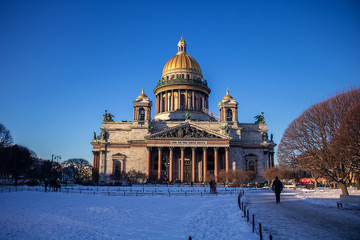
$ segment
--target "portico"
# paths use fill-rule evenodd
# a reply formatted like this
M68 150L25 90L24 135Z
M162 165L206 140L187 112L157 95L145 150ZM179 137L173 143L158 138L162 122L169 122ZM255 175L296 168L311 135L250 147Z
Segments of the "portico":
M206 182L212 174L217 182L220 169L229 172L229 144L231 137L217 133L212 133L207 130L201 128L189 122L173 128L151 135L146 138L147 150L147 173L149 178L155 178L159 180L166 179L170 181L191 182Z

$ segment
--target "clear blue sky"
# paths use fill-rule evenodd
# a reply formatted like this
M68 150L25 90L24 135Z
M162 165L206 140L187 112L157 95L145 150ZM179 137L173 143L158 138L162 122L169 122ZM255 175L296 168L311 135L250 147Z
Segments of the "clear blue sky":
M188 53L198 61L212 91L210 95L210 109L218 113L217 104L229 89L231 95L238 100L239 122L253 122L256 115L264 111L270 134L274 133L274 140L279 143L282 135L289 123L310 106L352 86L359 86L360 78L360 1L267 1L68 1L31 1L1 0L0 8L0 122L10 130L15 142L33 150L42 158L51 158L51 154L62 155L62 161L76 156L92 161L91 144L94 130L99 134L105 108L115 116L115 121L132 120L132 102L141 92L141 87L156 105L153 90L165 64L177 51L177 44L182 34L188 45Z

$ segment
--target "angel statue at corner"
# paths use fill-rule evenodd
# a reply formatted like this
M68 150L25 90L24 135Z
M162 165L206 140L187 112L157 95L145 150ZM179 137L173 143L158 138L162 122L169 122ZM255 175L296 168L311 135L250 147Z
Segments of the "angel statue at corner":
M256 119L255 124L265 124L264 113L263 111L261 115L258 115L254 117Z
M113 117L114 119L114 115L113 115L109 113L108 114L106 109L105 111L105 112L104 116L103 114L104 118L103 122L114 122Z

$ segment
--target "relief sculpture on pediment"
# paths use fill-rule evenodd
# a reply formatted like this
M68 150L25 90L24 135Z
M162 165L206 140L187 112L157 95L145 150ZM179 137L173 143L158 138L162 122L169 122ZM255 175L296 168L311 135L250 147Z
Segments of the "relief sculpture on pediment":
M157 137L160 138L221 138L213 134L211 134L203 130L198 129L190 126L188 126L184 128L181 128L171 131L165 133Z

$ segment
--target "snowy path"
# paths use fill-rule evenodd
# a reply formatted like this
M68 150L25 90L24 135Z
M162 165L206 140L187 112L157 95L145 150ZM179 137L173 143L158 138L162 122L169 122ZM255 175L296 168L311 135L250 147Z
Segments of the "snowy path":
M301 199L295 197L295 191L287 190L281 194L281 204L276 204L274 193L270 191L250 191L245 193L246 204L250 210L250 214L254 213L257 220L261 222L267 233L271 233L276 240L286 240L290 239L295 240L312 239L341 240L345 239L354 240L360 239L360 209L337 209L336 200L332 199L334 203L333 206L320 205Z
M201 239L224 239L257 240L258 236L252 233L250 228L243 220L237 205L237 194L232 195L182 196L164 196L126 197L99 195L71 194L51 192L34 192L22 191L20 192L4 193L0 194L0 239L50 240L55 239L82 239L86 240L95 239L187 239L191 235L194 240Z

